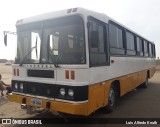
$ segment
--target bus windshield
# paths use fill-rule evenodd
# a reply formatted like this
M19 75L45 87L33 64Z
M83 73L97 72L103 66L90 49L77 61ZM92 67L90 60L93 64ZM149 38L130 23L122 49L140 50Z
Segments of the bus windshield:
M55 19L52 19L36 23L29 24L25 24L20 26L17 26L17 34L18 38L17 47L17 54L16 63L21 63L23 60L23 63L28 64L36 63L51 64L84 64L86 63L85 46L84 27L84 23L81 17L79 16L72 16L68 17Z

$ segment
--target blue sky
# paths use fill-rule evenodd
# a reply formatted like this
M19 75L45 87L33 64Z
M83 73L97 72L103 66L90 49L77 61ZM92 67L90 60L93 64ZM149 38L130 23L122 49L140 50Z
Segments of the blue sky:
M15 26L16 20L40 14L52 11L60 10L70 8L77 7L81 7L99 12L104 13L109 16L113 18L124 25L138 33L151 41L155 42L156 46L157 57L160 57L160 5L160 1L158 0L100 0L96 1L90 0L12 0L14 1L9 0L5 0L0 2L0 13L1 17L0 24L0 58L13 59L15 58L16 44L16 36L9 35L8 38L8 46L6 47L4 46L3 41L3 32L4 30L9 31L16 31Z

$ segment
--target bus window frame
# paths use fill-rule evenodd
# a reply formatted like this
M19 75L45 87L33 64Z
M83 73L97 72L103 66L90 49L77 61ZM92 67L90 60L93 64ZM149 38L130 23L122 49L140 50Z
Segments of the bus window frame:
M136 38L135 40L136 36L133 32L132 32L128 30L126 30L126 52L128 53L125 53L129 56L137 56L137 48L136 45L137 47ZM128 49L127 45L128 45L127 37L127 33L131 34L133 37L134 45L134 49Z
M88 21L87 23L88 37L88 43L89 47L88 49L89 53L88 51L89 55L89 66L92 67L109 66L110 66L110 53L109 46L110 48L109 41L109 33L108 28L109 28L108 24L100 20L99 20L92 16L88 16L87 21ZM101 64L96 64L92 65L91 62L91 55L92 51L91 50L91 44L90 39L91 41L90 36L90 27L89 29L90 25L90 21L92 21L96 22L96 23L101 25L103 26L104 36L104 52L106 56L106 62L105 62Z
M135 39L136 38L135 42L136 40L136 50L137 54L136 55L140 57L143 57L144 55L144 45L143 38L137 35L136 35ZM138 42L137 44L137 39L138 37L140 41L141 39L142 45L142 51L138 51L137 48ZM140 46L138 47L140 48ZM139 44L140 44L140 43L139 42ZM140 50L141 49L139 49L139 50Z
M144 52L144 57L149 57L149 42L147 40L143 39L143 42L144 46L143 44ZM147 47L146 47L145 46L145 42L146 44ZM145 50L146 50L148 51L146 52ZM148 49L144 49L146 48Z
M109 44L110 45L110 40L111 42L110 37L110 32L109 34L110 30L110 27L109 26L112 25L113 25L119 29L122 30L122 39L123 43L122 41L123 45L123 48L113 47L110 46L109 48L110 48L110 54L113 56L125 56L126 54L126 39L125 38L126 34L125 36L126 33L124 28L111 20L109 20L108 24L108 30Z

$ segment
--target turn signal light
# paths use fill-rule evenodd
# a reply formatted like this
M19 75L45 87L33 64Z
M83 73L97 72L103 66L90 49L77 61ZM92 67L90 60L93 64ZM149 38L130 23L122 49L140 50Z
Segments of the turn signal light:
M75 71L71 70L71 79L74 80L75 78Z
M13 75L16 76L16 69L13 69Z
M13 75L15 76L19 76L19 69L13 69Z
M66 79L70 79L75 80L75 71L74 70L68 71L70 70L66 70L65 73L65 77Z
M66 69L65 74L66 79L69 79L69 71L67 70Z
M19 76L19 69L17 69L17 76Z

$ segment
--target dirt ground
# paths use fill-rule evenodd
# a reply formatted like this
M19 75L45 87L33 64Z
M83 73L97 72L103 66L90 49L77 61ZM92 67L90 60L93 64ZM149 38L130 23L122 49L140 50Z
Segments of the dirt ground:
M7 65L0 63L0 73L2 76L2 81L3 81L7 84L11 84L12 72L12 66L11 65Z
M96 111L95 113L91 115L92 117L105 118L160 118L160 92L160 66L157 66L157 70L153 78L149 80L149 85L147 89L136 89L121 97L120 101L117 107L113 113L107 114L100 110ZM37 111L28 112L28 111L21 109L20 105L16 103L8 101L7 97L1 97L0 95L0 118L28 118L32 117L39 118L44 118L49 117L53 118L53 116L50 112L41 110ZM0 64L0 74L2 74L2 80L6 83L11 85L12 68L11 66L7 66L3 64ZM74 125L56 125L60 127L66 126L71 127ZM20 125L14 125L14 127L20 127ZM105 127L108 125L102 125L101 126ZM92 127L96 126L98 125L92 125ZM89 127L86 125L82 125L87 127ZM4 126L5 125L0 125L0 126ZM6 126L10 127L11 125Z

